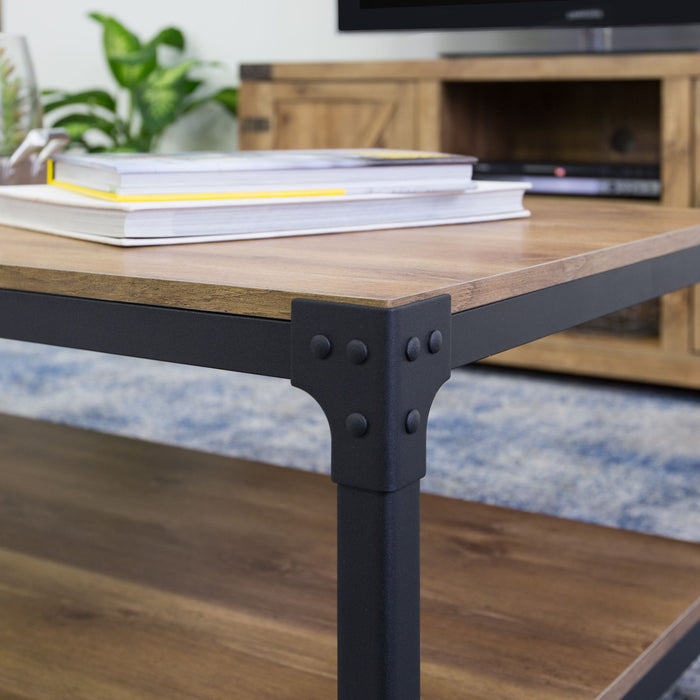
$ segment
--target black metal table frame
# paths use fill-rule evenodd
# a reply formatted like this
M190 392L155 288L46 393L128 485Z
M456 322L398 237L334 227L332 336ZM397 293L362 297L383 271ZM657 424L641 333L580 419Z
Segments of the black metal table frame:
M426 423L433 397L450 375L451 369L700 281L700 246L622 267L458 313L451 313L449 296L443 295L389 309L305 299L293 300L291 321L0 289L0 336L12 339L286 378L315 397L328 418L332 441L331 474L338 487L338 697L342 700L417 700L420 696L420 667L419 484L426 471ZM671 651L624 695L625 700L645 700L659 696L700 652L700 624L695 625L675 643Z

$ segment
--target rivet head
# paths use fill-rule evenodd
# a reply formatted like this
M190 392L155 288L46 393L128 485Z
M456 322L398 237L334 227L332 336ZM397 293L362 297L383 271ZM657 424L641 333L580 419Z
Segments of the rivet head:
M367 345L361 340L357 339L353 339L346 345L346 355L351 362L358 365L361 364L367 360L369 353Z
M420 412L416 409L412 409L407 415L406 419L405 426L407 433L412 434L416 433L420 429L421 423L421 417Z
M332 346L330 339L326 336L321 334L313 336L310 342L310 349L312 356L318 359L324 359L329 356Z
M441 331L437 330L430 333L428 346L430 352L434 354L439 352L441 350L443 343L443 337Z
M357 413L353 413L348 415L345 421L345 425L348 432L354 437L358 438L364 436L368 429L368 422L364 415Z
M406 356L409 361L415 361L418 357L420 352L421 346L421 341L417 337L413 337L408 340L406 347Z

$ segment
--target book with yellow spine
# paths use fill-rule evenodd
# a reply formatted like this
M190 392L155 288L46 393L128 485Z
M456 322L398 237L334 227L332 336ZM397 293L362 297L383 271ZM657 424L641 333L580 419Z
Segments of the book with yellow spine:
M48 166L48 183L86 195L117 202L196 200L351 195L451 191L468 190L476 158L435 152L373 148L369 149L329 149L185 153L172 155L123 153L59 154Z

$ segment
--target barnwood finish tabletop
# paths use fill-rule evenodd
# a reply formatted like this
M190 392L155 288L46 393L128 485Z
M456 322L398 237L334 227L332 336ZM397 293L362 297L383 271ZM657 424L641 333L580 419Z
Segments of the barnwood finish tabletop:
M453 313L700 244L700 211L656 207L650 204L607 202L530 196L525 202L532 212L532 218L481 223L245 241L164 246L124 250L104 245L0 226L0 287L15 289L276 318L289 318L292 298L303 297L384 307L391 307L446 293L451 295Z

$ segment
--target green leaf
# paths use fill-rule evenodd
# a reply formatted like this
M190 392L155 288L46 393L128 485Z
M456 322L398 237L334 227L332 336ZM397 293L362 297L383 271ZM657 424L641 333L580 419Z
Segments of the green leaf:
M204 81L200 80L183 80L181 86L184 94L189 95L193 93L202 85Z
M87 13L89 17L104 24L111 19L110 17L101 13L96 12Z
M174 87L185 79L189 70L198 64L197 60L189 59L168 68L160 68L152 73L148 81L151 86L158 88Z
M90 13L89 16L102 24L105 33L103 37L105 52L108 58L118 55L127 54L137 50L141 47L141 43L137 36L127 29L119 21L112 17L98 13Z
M180 115L182 110L183 92L175 87L169 86L165 87L150 84L137 88L134 92L135 102L141 114L144 129L152 134L158 134L168 125L175 121Z
M183 107L182 114L187 114L205 105L213 102L222 105L231 116L237 115L237 102L238 90L231 87L229 88L224 88L212 95L203 97L189 102Z
M95 129L101 131L111 138L114 127L114 123L91 114L70 114L56 121L52 126L65 128L71 140L82 140L86 132Z
M156 67L156 54L154 46L142 47L141 43L137 36L112 17L96 13L91 13L90 17L103 24L103 44L106 58L112 73L119 85L128 89L133 88L146 78Z
M43 108L45 114L53 110L70 105L83 104L88 107L100 107L115 113L117 105L114 97L105 91L101 90L89 90L70 94L68 93L59 93L53 92L50 96L56 96L56 99L44 103Z
M210 99L219 103L224 106L229 113L233 116L237 115L238 105L238 88L228 87L220 90L211 96Z
M163 45L167 45L183 51L185 44L184 34L178 29L174 27L169 27L160 31L158 35L151 40L149 44L154 46Z
M121 66L128 68L135 66L139 66L153 62L156 58L155 48L148 45L146 45L139 49L127 54L114 56L111 60ZM144 75L144 80L147 76L148 75Z

